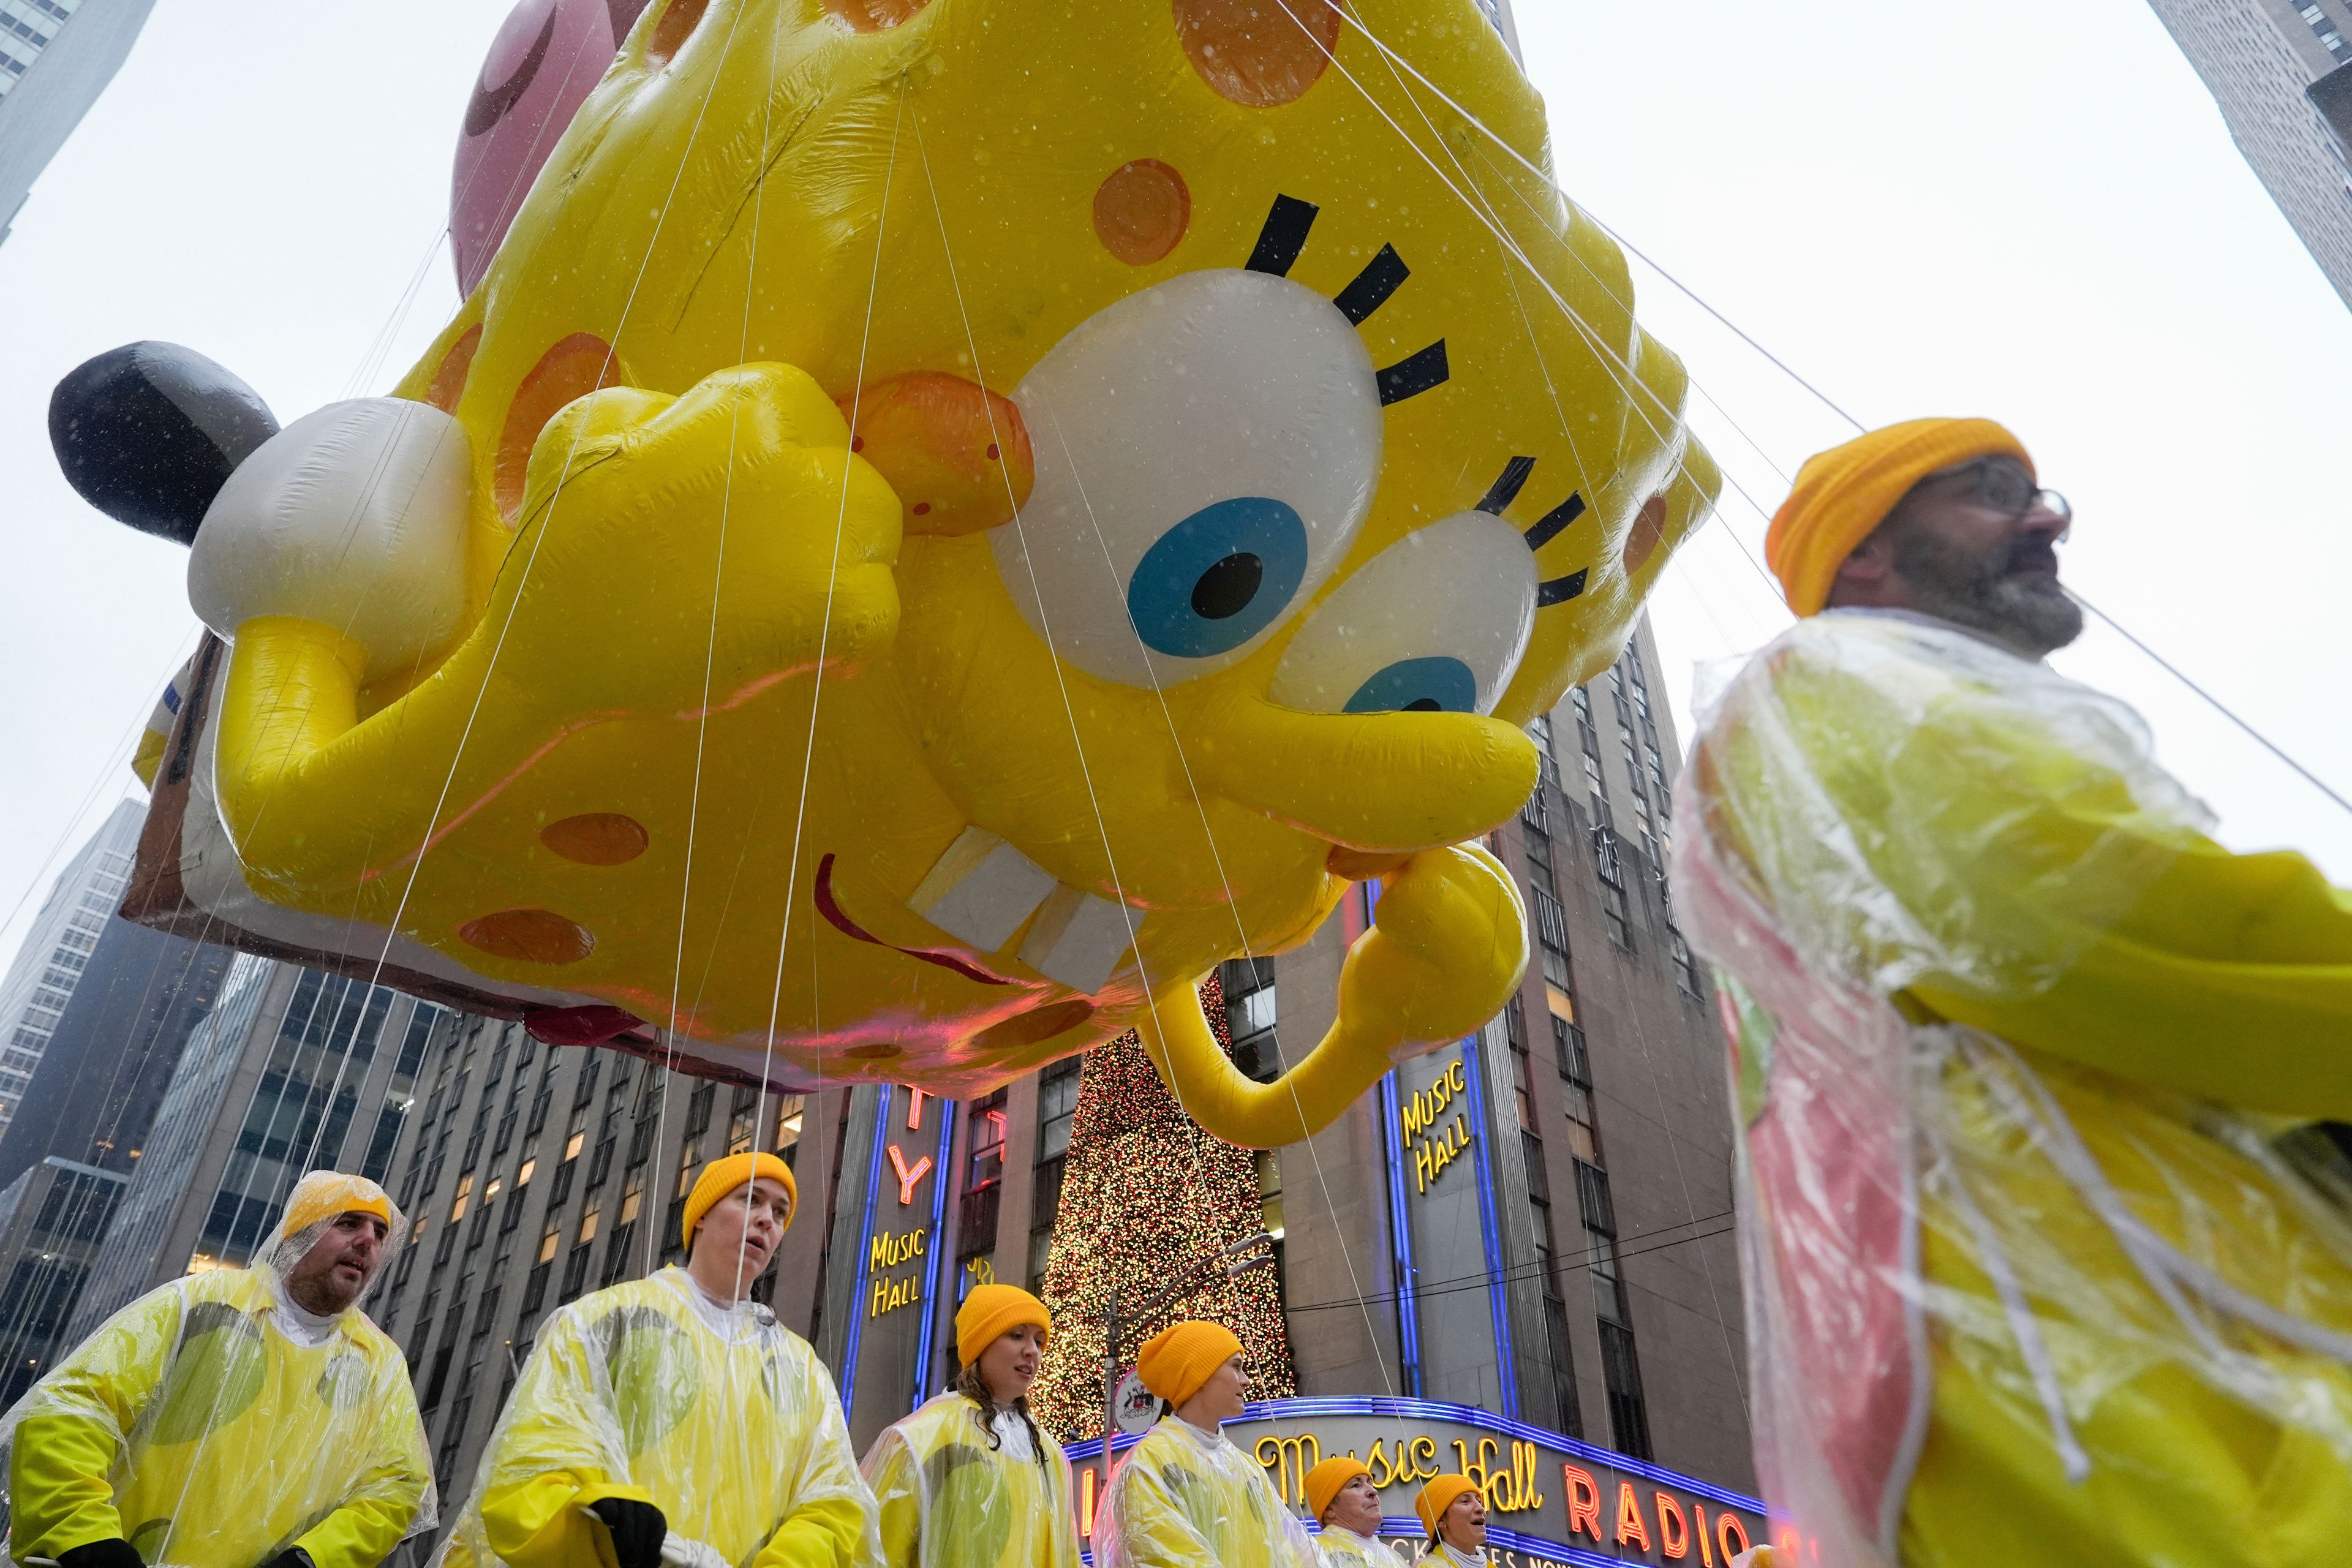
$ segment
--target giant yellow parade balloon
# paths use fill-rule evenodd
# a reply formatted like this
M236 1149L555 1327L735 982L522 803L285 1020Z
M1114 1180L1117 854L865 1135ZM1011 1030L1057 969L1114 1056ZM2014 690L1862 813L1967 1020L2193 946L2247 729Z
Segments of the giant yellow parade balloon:
M1620 251L1514 155L1549 165L1540 101L1471 0L656 0L632 26L519 203L460 235L470 297L394 395L331 405L283 427L226 372L163 344L116 351L61 386L52 425L70 475L117 516L192 540L190 596L215 637L175 684L146 760L160 771L131 909L150 922L392 983L577 1044L608 1040L737 1081L894 1080L963 1095L1138 1028L1188 1110L1231 1141L1272 1145L1326 1123L1398 1058L1473 1030L1503 1005L1525 963L1524 920L1508 879L1475 841L1520 806L1538 774L1524 723L1612 658L1670 550L1703 519L1717 475L1683 427L1684 371L1635 324ZM1332 1030L1272 1087L1245 1081L1214 1047L1193 987L1217 962L1304 942L1356 879L1386 887L1344 970ZM581 7L534 0L478 94L467 134L488 132Z

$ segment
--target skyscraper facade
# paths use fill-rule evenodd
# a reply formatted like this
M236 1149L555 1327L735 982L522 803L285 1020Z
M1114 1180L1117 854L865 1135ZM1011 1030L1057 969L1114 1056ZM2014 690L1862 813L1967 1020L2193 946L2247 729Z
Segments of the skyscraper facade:
M139 1162L163 1095L193 1032L208 1014L233 955L225 949L190 942L105 913L87 952L78 945L99 910L84 901L120 879L104 877L102 859L92 866L43 967L46 974L60 952L87 959L0 1143L0 1405L9 1400L50 1363L97 1252Z
M2352 306L2352 150L2336 135L2312 89L2352 62L2352 6L2344 0L2149 0L2152 6L2210 90L2237 145L2339 295Z
M0 244L4 242L31 187L123 63L152 10L154 0L0 0Z
M139 804L124 799L58 875L5 978L0 978L0 1136L5 1134L75 994L122 896L144 814Z
M0 1143L0 1187L42 1160L55 1156L127 1174L133 1168L182 1050L214 1003L234 954L223 947L193 942L110 915Z

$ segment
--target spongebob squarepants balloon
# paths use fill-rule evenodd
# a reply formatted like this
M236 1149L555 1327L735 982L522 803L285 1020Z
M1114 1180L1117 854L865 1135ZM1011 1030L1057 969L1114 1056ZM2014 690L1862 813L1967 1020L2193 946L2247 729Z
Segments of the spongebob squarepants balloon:
M1634 324L1620 253L1528 167L1548 158L1539 100L1470 0L655 0L561 134L459 314L392 397L338 404L212 454L224 477L193 532L191 597L217 638L180 679L133 908L151 921L389 981L574 1043L610 1040L738 1081L896 1080L963 1095L1137 1028L1189 1110L1232 1141L1271 1145L1326 1123L1398 1058L1476 1028L1515 989L1527 945L1511 879L1475 842L1517 809L1538 777L1523 724L1612 658L1668 551L1703 518L1716 470L1683 429L1684 372ZM1377 921L1347 958L1331 1031L1271 1087L1245 1081L1213 1045L1194 985L1219 961L1302 942L1357 879L1385 879Z

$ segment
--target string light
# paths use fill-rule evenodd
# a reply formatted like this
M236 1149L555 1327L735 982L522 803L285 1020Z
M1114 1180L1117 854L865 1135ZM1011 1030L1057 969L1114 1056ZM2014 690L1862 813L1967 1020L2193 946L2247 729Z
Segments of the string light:
M1111 1290L1138 1304L1181 1273L1202 1276L1199 1289L1180 1294L1150 1319L1123 1325L1121 1365L1130 1367L1142 1342L1167 1324L1192 1318L1218 1321L1233 1331L1246 1347L1255 1399L1285 1397L1297 1392L1276 1268L1260 1268L1229 1280L1215 1265L1223 1248L1263 1229L1255 1153L1218 1140L1186 1116L1162 1083L1132 1032L1086 1057L1042 1292L1056 1328L1030 1401L1040 1424L1070 1441L1101 1435L1104 1335ZM1219 1046L1232 1052L1221 986L1214 973L1200 987L1204 1008Z

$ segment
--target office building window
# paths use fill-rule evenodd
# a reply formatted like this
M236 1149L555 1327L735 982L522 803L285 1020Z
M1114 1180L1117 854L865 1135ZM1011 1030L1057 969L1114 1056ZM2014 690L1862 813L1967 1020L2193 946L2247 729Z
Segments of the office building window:
M1577 1400L1565 1306L1559 1294L1549 1176L1541 1141L1534 1132L1522 1131L1522 1143L1544 1319L1544 1348L1548 1363L1548 1380L1554 1401L1557 1429L1571 1436L1581 1436L1580 1415Z
M1565 990L1571 988L1567 934L1563 908L1541 880L1531 885L1537 937L1545 977L1551 985Z
M968 1107L966 1133L967 1161L960 1202L957 1236L959 1266L971 1258L994 1252L1003 1184L1007 1090L1001 1088Z
M1613 831L1605 826L1597 826L1592 835L1596 878L1600 889L1602 912L1613 943L1629 953L1634 947L1630 905L1622 860Z
M1039 1080L1037 1156L1034 1169L1032 1226L1028 1275L1028 1287L1034 1291L1042 1286L1049 1253L1051 1230L1057 1216L1063 1173L1079 1084L1081 1058L1069 1057L1043 1071Z
M1611 1415L1612 1440L1621 1450L1646 1460L1652 1455L1634 1338L1618 1252L1617 1227L1606 1172L1580 1159L1577 1169L1603 1356L1604 1383Z
M751 1152L755 1142L758 1106L756 1098L750 1101L740 1101L731 1109L726 1153L733 1155Z
M572 1247L566 1260L559 1302L567 1303L577 1298L584 1285L593 1248L590 1244L583 1242Z
M1270 958L1247 958L1221 963L1219 971L1234 1062L1244 1075L1259 1082L1272 1082L1283 1069L1277 1041L1275 962Z
M1513 1074L1514 1099L1520 1128L1530 1132L1539 1125L1532 1092L1531 1059L1527 1038L1523 1006L1518 997L1513 996L1507 1005L1505 1012L1507 1043Z
M806 1096L798 1094L778 1096L773 1142L773 1148L790 1167L793 1164L803 1131L806 1110Z

